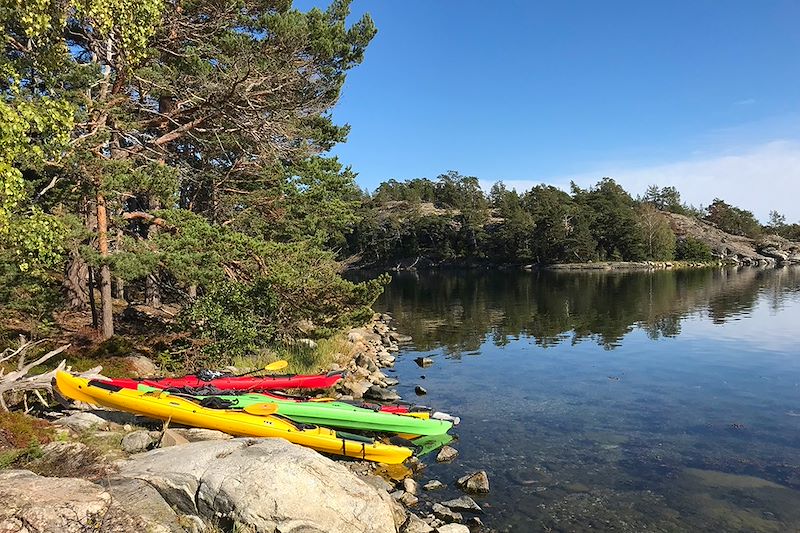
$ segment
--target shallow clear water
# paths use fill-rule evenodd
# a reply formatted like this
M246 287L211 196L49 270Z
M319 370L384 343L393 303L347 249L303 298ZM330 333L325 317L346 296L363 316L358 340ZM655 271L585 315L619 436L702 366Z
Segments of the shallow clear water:
M800 531L800 269L746 269L643 273L444 272L396 275L375 308L393 315L398 330L415 338L401 353L395 374L401 381L398 391L407 399L413 398L415 384L427 388L423 403L460 415L458 459L450 465L437 465L430 456L423 480L436 478L449 485L439 499L455 493L455 479L469 470L486 469L492 492L478 501L487 509L483 521L500 530L517 531ZM420 369L412 360L420 355L434 357L433 367Z

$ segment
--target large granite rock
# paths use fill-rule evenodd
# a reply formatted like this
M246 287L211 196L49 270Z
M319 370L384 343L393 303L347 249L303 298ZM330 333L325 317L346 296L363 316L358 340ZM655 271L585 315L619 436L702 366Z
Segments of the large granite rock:
M160 525L166 530L176 533L185 531L181 524L181 520L185 521L185 517L179 517L177 514L161 496L156 489L144 481L136 479L117 478L104 481L111 492L115 501L128 512L149 521Z
M146 533L168 533L179 530L130 513L119 504L109 491L92 482L74 478L53 478L40 476L26 470L8 470L0 473L0 531L79 533L87 531L102 531L115 532L138 531Z
M405 518L395 507L389 495L360 480L346 468L315 452L280 439L238 439L198 442L177 447L160 449L135 456L118 464L120 476L145 481L155 488L169 504L184 513L240 525L258 531L273 531L303 533L342 531L357 533L394 533Z

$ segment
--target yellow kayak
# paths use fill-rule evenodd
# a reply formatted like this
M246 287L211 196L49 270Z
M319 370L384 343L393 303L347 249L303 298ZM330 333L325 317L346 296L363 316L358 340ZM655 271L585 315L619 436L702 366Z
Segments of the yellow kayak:
M278 416L261 416L238 410L223 410L207 408L188 400L174 396L164 391L138 391L114 386L98 381L75 377L66 372L60 371L56 373L56 385L59 392L67 398L94 405L109 407L162 420L168 420L183 425L218 430L237 436L276 437L326 453L391 464L401 463L413 453L409 448L385 444L359 436L339 433L329 429L315 426L306 429Z

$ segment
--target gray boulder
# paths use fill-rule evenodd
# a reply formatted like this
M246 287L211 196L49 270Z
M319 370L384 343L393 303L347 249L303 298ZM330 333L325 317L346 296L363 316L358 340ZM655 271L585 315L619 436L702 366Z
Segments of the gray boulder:
M63 418L56 421L55 424L66 427L74 431L79 432L85 431L91 429L108 429L110 425L108 421L92 413L86 412L79 412Z
M127 434L122 438L121 445L122 449L127 453L138 453L146 450L155 443L155 439L151 436L149 431L141 430L136 430Z
M444 488L444 484L439 481L434 479L429 481L423 486L424 490L429 491L438 490Z
M482 509L470 496L463 496L461 497L441 502L441 504L455 511L466 511L478 513L483 513Z
M465 525L452 523L441 526L436 529L436 533L470 533L470 529Z
M457 484L464 490L471 493L489 493L489 482L487 473L482 470L463 476L457 480Z
M182 532L186 529L181 526L180 519L175 511L169 506L156 489L144 481L133 479L116 478L106 481L115 501L127 511L150 521L161 525L170 532Z
M435 517L440 520L446 523L460 522L463 520L463 516L460 513L452 511L452 510L438 503L434 503L432 507L432 511Z
M414 359L415 362L419 367L426 368L434 364L434 360L428 357L419 357Z
M94 483L82 479L70 478L52 478L40 476L25 470L8 470L0 473L0 518L0 531L79 533L95 529L101 523L104 531L139 531L149 533L170 533L174 531L166 525L156 523L143 516L135 516L119 504L109 491Z
M423 520L411 512L401 530L402 533L431 533L435 530Z
M458 451L454 448L446 445L441 448L436 457L436 461L441 463L444 462L449 462L453 460L458 456Z
M364 395L364 397L369 399L387 402L391 402L395 401L400 400L401 397L394 391L380 387L375 384L368 389Z
M129 370L132 377L142 377L142 378L155 376L158 372L158 369L152 361L146 357L142 356L128 356L123 358L123 361Z
M391 498L358 478L346 468L309 449L278 439L256 439L238 438L229 440L197 442L175 447L155 450L118 463L120 476L145 481L154 487L168 503L183 513L213 519L222 519L258 531L303 532L347 531L357 533L395 533L405 516L396 513Z
M174 432L183 437L189 442L193 442L213 440L228 440L234 438L229 434L215 430L200 428L173 428Z

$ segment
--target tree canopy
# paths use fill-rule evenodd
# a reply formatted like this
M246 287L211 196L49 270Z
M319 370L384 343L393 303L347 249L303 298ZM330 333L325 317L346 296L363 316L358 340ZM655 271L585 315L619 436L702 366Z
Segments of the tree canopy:
M359 222L348 239L347 252L355 255L363 265L391 265L425 258L432 263L459 264L468 263L517 264L534 263L538 264L616 260L631 261L712 260L711 249L701 242L676 232L670 221L670 213L703 219L731 233L755 237L761 235L762 227L750 212L716 199L705 211L683 203L679 191L673 186L650 186L643 196L635 198L611 178L603 178L592 187L582 188L573 183L569 192L544 183L523 191L510 190L501 180L484 193L478 179L450 171L434 179L418 178L404 182L392 180L382 183L371 197L364 197ZM800 233L779 214L773 213L768 230L792 238Z
M360 63L376 30L368 14L348 26L349 0L333 0L329 8L299 12L286 0L106 0L100 1L2 0L0 14L5 36L0 101L0 253L17 267L4 273L18 280L20 271L61 283L66 305L79 309L89 306L95 283L100 291L102 332L106 338L114 334L113 302L123 299L157 304L166 300L183 305L193 329L213 319L202 315L236 293L250 313L235 314L248 324L270 325L264 342L296 334L298 321L312 322L317 336L364 317L383 280L354 284L341 279L334 253L324 249L343 245L345 229L356 222L360 193L354 181L355 173L324 153L347 136L348 126L334 124L329 111L338 100L347 72Z

